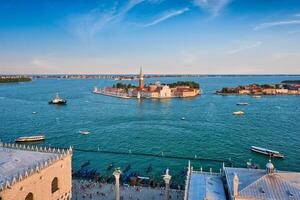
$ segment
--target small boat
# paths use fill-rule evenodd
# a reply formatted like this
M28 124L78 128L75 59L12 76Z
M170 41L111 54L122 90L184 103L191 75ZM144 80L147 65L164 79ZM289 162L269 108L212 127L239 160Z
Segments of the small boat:
M81 168L83 168L89 165L90 165L90 161L89 161L85 162L85 163L81 165Z
M146 168L146 172L147 174L151 172L152 170L152 165L151 164Z
M49 100L49 104L51 104L64 105L68 102L66 100L59 97L58 93L57 93L55 98L50 101Z
M262 97L258 95L254 95L251 97L256 98L260 98Z
M242 111L237 111L232 113L234 114L232 115L242 115L246 114Z
M37 135L39 136L34 136L20 137L15 140L17 142L30 142L41 141L45 140L45 136L41 135Z
M281 153L280 152L271 150L264 148L253 146L251 146L251 150L255 152L263 154L271 157L280 158L284 158L284 155Z
M181 120L185 120L185 117L182 117Z
M37 112L32 112L32 114L37 114Z
M236 104L240 106L246 106L250 104L246 102L240 102Z
M87 130L83 130L78 132L83 135L87 135L91 132Z
M123 173L124 173L128 172L131 168L131 164L128 164L123 171Z
M246 167L249 169L259 169L259 165L258 165L254 163L252 163L252 159L248 159L250 160L246 163Z
M114 165L115 164L111 163L107 166L107 170L111 170L114 166Z

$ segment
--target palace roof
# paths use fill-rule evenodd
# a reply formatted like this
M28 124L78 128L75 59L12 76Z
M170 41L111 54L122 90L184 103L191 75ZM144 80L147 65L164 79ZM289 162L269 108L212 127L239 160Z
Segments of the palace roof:
M49 148L45 148L34 146L30 146L10 144L4 144L0 143L0 191L5 189L16 183L50 165L54 162L60 159L63 159L64 157L72 152L72 150L65 150Z
M233 193L233 178L235 173L238 177L239 182L238 187L238 194L237 199L300 199L300 173L292 172L275 171L275 172L271 174L267 174L266 170L256 169L232 168L227 168L226 166L225 170L226 180L228 185L229 193L232 197Z

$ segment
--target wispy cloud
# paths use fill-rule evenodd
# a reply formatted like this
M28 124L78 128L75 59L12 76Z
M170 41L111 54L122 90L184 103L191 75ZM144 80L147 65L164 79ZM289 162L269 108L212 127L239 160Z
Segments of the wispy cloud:
M163 15L151 22L140 26L144 27L147 27L155 25L168 19L182 14L188 11L190 9L188 8L182 8L184 9L176 10L168 11L163 14Z
M292 34L300 33L300 30L293 30L295 31L290 31L287 33Z
M300 13L298 13L293 16L297 17L300 17Z
M278 60L285 60L297 58L298 60L300 57L300 53L298 52L286 52L284 53L280 53L273 55L273 59Z
M223 9L232 1L230 0L193 0L194 4L207 11L210 12L213 17L218 16L222 10Z
M118 9L116 4L112 7L111 8L104 11L101 9L97 8L93 9L86 13L73 16L72 15L69 19L69 26L71 31L76 35L85 40L88 39L92 38L94 35L105 27L112 24L122 21L128 12L136 6L145 1L146 0L129 0L127 4L126 4L122 7Z
M262 42L260 41L248 42L242 41L244 42L239 42L238 48L237 46L236 48L226 51L226 54L235 54L240 52L243 51L254 48L261 46Z
M276 26L294 25L296 25L300 24L300 20L288 20L284 21L278 21L263 23L260 24L255 27L254 28L255 32L257 30L269 28Z

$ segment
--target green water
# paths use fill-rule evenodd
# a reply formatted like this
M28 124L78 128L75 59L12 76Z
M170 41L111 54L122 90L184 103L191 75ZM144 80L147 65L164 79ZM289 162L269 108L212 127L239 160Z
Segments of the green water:
M9 84L0 84L0 140L7 142L13 142L16 137L44 133L47 139L40 145L65 147L72 146L83 149L96 149L129 152L127 151L156 154L174 155L220 159L231 159L234 166L244 167L247 160L251 158L263 168L269 158L249 151L251 145L265 147L285 153L285 159L273 159L275 167L281 170L287 170L300 171L300 114L300 96L266 96L260 99L256 99L246 96L220 96L212 93L223 87L254 83L276 83L288 79L300 79L300 77L270 76L253 76L251 77L211 77L189 78L160 78L161 82L169 83L181 80L195 81L200 84L203 94L199 97L187 99L150 100L122 99L92 94L93 86L99 87L110 86L116 82L109 79L82 79L78 80L56 79L36 79L29 83ZM179 174L187 164L187 160L182 160L126 155L116 155L75 151L73 158L74 169L78 169L81 164L89 160L91 161L91 167L105 174L111 174L106 169L107 165L112 162L117 166L123 168L130 163L133 171L137 171L142 175L146 175L145 170L150 163L154 169L151 175L159 177L167 166L174 177L180 179ZM60 106L48 105L48 101L54 96L57 91L68 100L68 106ZM192 166L199 169L201 165L207 171L211 166L215 172L221 167L221 163L201 161L193 161ZM243 116L235 116L231 113L240 110L247 113ZM238 107L236 102L248 102L250 106ZM79 131L86 129L92 132L88 135L80 135ZM155 82L157 79L147 79L146 82ZM180 119L185 116L185 120Z

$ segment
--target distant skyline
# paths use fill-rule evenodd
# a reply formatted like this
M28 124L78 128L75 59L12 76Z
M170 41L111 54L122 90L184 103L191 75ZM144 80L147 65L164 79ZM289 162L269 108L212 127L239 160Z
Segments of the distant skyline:
M6 0L0 2L0 74L136 74L142 66L145 74L300 74L300 0L294 0L96 0L42 0Z

